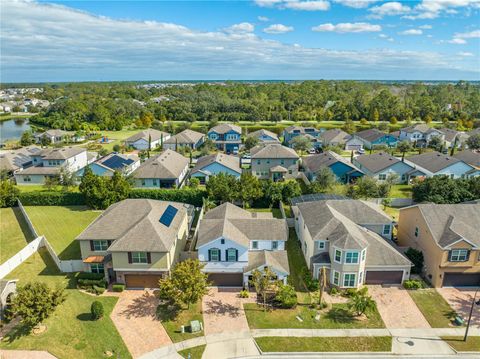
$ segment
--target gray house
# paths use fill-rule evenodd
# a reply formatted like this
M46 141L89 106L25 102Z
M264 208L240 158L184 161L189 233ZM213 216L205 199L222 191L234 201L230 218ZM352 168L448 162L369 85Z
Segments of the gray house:
M204 143L205 134L198 132L188 129L187 129L165 140L163 145L165 149L171 149L176 151L178 150L177 146L180 147L188 147L192 149L196 149Z
M293 149L283 146L280 144L268 144L263 146L261 145L255 147L251 149L251 166L252 174L256 176L260 179L269 179L276 181L292 178L297 178L299 166L299 156Z

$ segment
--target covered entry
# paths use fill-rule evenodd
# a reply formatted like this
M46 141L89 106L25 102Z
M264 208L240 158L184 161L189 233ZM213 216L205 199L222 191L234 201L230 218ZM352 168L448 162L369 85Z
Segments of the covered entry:
M211 281L213 286L225 286L238 287L242 287L243 283L243 273L210 273L208 277L209 281Z
M126 274L125 277L125 283L127 288L158 288L159 284L158 283L162 276L160 275L146 275L138 274L140 275L132 274Z
M403 271L367 271L366 273L365 284L381 285L382 284L401 284L403 276Z
M447 287L480 286L480 273L445 273L444 276L443 285L441 286Z

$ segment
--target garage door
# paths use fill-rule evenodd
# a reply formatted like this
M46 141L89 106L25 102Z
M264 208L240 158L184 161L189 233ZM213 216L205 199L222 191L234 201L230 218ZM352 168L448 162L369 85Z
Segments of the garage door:
M127 289L128 288L157 288L159 287L158 282L161 277L161 275L132 275L128 274L130 275L125 275L125 280Z
M212 285L219 286L232 286L239 287L243 286L243 273L210 273L209 275L209 279L212 283Z
M368 284L402 284L403 271L367 271L366 276L365 283Z
M445 273L444 275L443 286L450 287L457 286L461 287L462 286L480 286L480 273L469 274L461 273Z

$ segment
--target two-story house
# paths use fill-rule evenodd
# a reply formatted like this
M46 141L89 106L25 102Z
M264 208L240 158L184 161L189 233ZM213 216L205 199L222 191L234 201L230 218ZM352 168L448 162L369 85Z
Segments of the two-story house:
M455 179L456 178L463 178L468 177L468 175L474 168L470 165L457 158L453 157L437 152L426 152L421 154L405 158L404 162L416 169L424 173L426 177L429 177L441 175L445 175Z
M377 129L373 128L369 129L355 133L353 137L363 143L363 147L367 149L373 149L379 146L395 147L399 139L391 134L385 133Z
M186 147L190 148L194 150L196 149L204 143L205 135L202 133L188 129L187 129L165 140L163 145L164 149L169 149L177 151L181 147Z
M461 131L458 131L454 129L446 128L442 128L437 130L443 134L444 145L445 143L446 148L451 148L455 145L456 148L461 148L462 146L466 146L466 142L469 136L465 132Z
M163 142L169 139L171 136L170 134L165 132L150 128L139 132L131 136L125 140L125 147L132 147L138 150L151 150L163 146Z
M200 221L199 226L196 246L199 261L205 264L204 271L209 274L209 279L217 286L239 286L248 287L252 272L256 269L263 271L265 267L269 267L276 275L278 279L286 283L289 272L287 253L285 247L288 236L288 228L285 219L274 219L271 213L251 212L245 210L230 203L224 203L206 213Z
M280 141L276 133L264 129L260 129L260 130L255 131L248 134L247 137L251 137L257 139L260 144L279 143L280 143Z
M320 143L319 136L322 131L313 127L291 126L285 128L283 132L282 132L284 143L290 147L292 147L293 143L292 141L295 137L299 136L303 136L309 139L312 143L312 147L317 148L321 146L321 141Z
M414 144L418 147L426 147L433 137L439 137L443 142L445 136L442 132L436 129L432 128L426 124L417 124L404 128L402 128L399 133L399 140L402 141L406 140Z
M88 166L92 171L95 175L111 177L117 171L125 175L129 175L140 166L140 159L137 155L133 154L121 154L113 152L105 156L98 159L94 162L90 163ZM83 176L84 168L78 172L79 176Z
M194 206L182 203L161 201L146 199L127 199L112 205L91 223L76 239L79 243L85 272L104 273L109 282L125 283L128 288L158 288L158 280L164 276L168 275L173 265L180 260L180 252L184 249L193 218Z
M265 145L260 145L251 149L251 173L260 179L270 179L274 181L278 181L290 178L297 178L299 167L299 157L295 150L279 144L269 144Z
M331 146L345 148L345 143L353 137L351 135L340 129L331 129L326 131L325 131L318 136L320 142L322 147Z
M320 271L325 268L329 284L342 288L357 288L365 284L399 284L408 279L410 274L411 262L398 251L391 240L393 225L392 219L385 214L374 204L367 202L355 200L322 200L318 201L298 203L292 207L295 219L295 229L301 244L302 251L307 263L315 278L319 278Z
M218 149L224 151L228 154L230 153L237 154L241 146L242 141L241 140L242 131L241 127L236 125L230 124L220 124L210 129L207 134L208 138L213 141L213 142Z
M198 178L201 184L204 184L208 181L209 177L216 175L220 173L224 173L232 175L237 178L241 176L242 170L240 165L240 161L239 157L234 156L221 153L214 154L208 155L199 158L191 172L191 178Z
M315 181L318 172L323 168L328 167L334 174L338 182L345 183L349 183L353 182L360 177L364 175L364 173L347 159L332 151L327 151L322 153L309 156L302 158L302 166L305 170L305 174L310 181Z
M32 166L18 171L14 174L17 185L33 185L44 184L46 179L55 177L60 175L62 167L63 168L71 173L75 173L87 166L90 161L90 159L85 148L77 147L65 147L61 148L50 148L35 152L30 155L32 164Z
M41 151L41 148L35 145L31 145L14 150L0 150L0 170L5 172L9 175L12 175L16 172L27 168L33 165L31 155Z
M480 176L480 151L478 150L465 150L457 153L455 153L453 157L462 161L473 167L473 170L470 171L466 173L466 177L475 177Z
M480 221L480 204L475 202L470 204L420 204L400 209L398 229L398 241L401 246L407 246L422 251L424 258L424 273L434 287L453 286L480 286L480 238L478 228Z

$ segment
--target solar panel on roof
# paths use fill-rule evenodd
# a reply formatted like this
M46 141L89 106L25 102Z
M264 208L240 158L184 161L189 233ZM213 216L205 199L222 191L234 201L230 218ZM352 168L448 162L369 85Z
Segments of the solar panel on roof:
M169 227L175 216L178 211L178 209L170 205L168 205L166 209L160 218L159 221L161 223L168 227Z
M103 166L104 165L112 169L117 169L122 168L129 165L134 162L132 159L126 159L119 156L112 156L103 162Z

